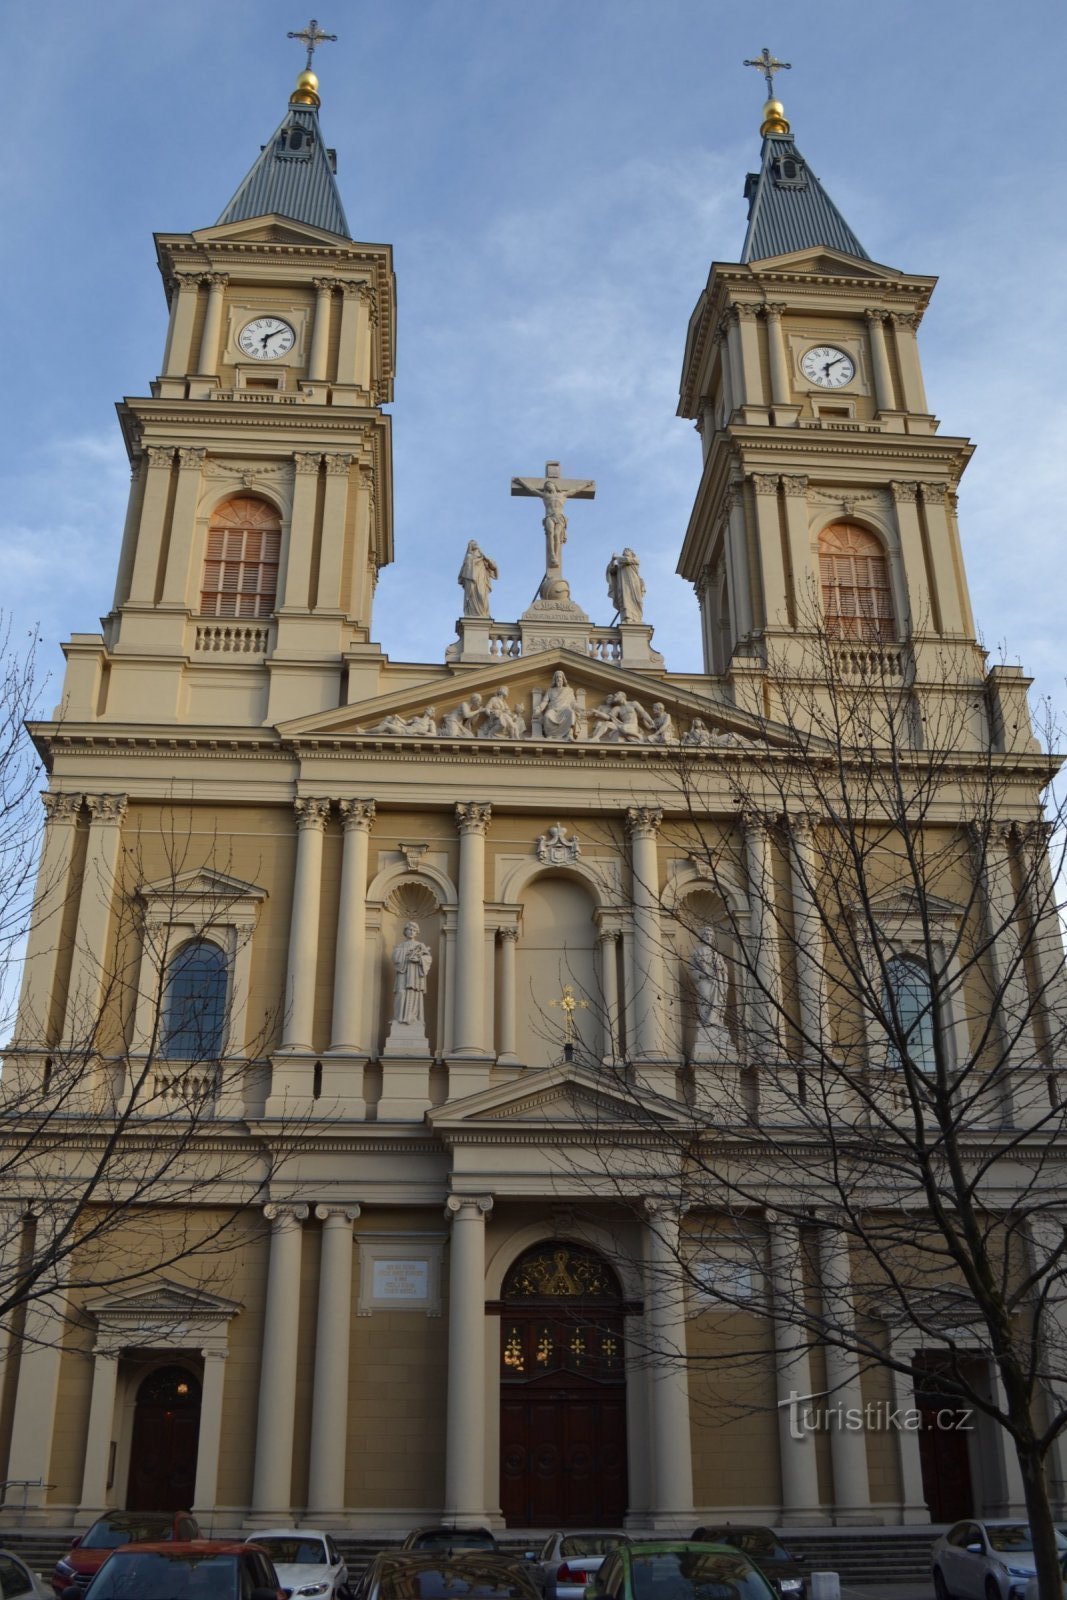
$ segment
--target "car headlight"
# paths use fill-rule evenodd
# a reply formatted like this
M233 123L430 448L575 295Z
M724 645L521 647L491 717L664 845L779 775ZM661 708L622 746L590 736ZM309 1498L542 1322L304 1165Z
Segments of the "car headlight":
M1035 1575L1032 1569L1018 1567L1009 1565L1005 1568L1009 1576L1027 1579Z
M779 1580L779 1589L784 1594L795 1594L800 1592L803 1587L803 1580L797 1577L787 1577Z
M298 1596L312 1597L326 1595L331 1590L331 1583L327 1580L301 1586L295 1591Z
M57 1562L55 1571L65 1576L72 1576L74 1571L73 1567L65 1560L61 1560Z

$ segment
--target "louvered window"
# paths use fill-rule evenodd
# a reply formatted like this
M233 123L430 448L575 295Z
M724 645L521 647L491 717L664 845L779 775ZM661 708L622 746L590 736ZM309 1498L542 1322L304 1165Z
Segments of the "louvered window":
M211 617L260 618L269 616L274 610L277 584L281 529L277 511L264 501L251 497L235 497L218 506L208 530L200 608L202 615Z
M819 536L820 576L824 619L827 632L834 637L874 640L895 638L896 630L888 565L882 546L873 534L851 524L835 524L825 529Z

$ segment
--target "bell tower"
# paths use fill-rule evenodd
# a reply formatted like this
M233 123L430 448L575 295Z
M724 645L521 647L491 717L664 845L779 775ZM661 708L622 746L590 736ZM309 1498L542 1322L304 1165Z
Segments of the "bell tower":
M352 683L375 684L379 650L369 642L377 571L393 557L391 423L381 407L393 397L396 300L391 248L353 240L337 188L335 154L322 140L318 78L311 68L312 52L327 36L314 29L297 36L309 51L284 116L214 225L186 234L157 235L157 256L170 310L160 372L146 397L128 398L117 408L133 472L113 605L101 635L75 635L69 646L63 714L79 720L271 724L345 703Z

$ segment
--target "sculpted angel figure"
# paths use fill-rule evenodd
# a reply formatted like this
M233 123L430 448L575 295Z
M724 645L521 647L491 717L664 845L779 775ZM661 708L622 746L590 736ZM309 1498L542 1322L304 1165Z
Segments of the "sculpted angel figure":
M541 694L535 708L536 712L541 718L542 734L545 739L559 741L575 739L577 735L578 703L575 690L569 686L563 671L557 670L553 675L550 687Z
M463 615L471 617L490 617L489 599L492 582L499 577L498 566L482 551L475 540L470 540L457 580L463 589Z
M417 921L411 920L404 925L402 941L395 946L392 953L394 967L393 1008L393 1021L404 1024L424 1025L424 1002L427 978L433 959L430 948L419 939L420 928Z
M479 738L522 738L526 730L525 720L521 712L513 711L508 702L508 691L506 686L499 686L485 703L483 724L478 731Z
M631 547L625 547L621 555L613 554L605 572L609 596L622 623L640 623L643 619L643 604L646 588L639 571L639 559Z
M367 733L378 733L396 735L433 735L437 732L435 707L431 705L425 708L424 712L406 720L394 714L386 717L379 723L367 729Z
M453 737L475 737L475 724L485 713L481 695L474 691L469 698L445 714L440 725L440 731L443 735Z

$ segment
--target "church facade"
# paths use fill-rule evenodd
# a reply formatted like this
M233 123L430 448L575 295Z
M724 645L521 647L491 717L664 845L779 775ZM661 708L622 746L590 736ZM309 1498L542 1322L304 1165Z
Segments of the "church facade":
M147 1197L154 1215L213 1242L102 1292L73 1255L65 1281L9 1340L0 1436L29 1521L69 1527L112 1505L188 1504L214 1530L290 1522L396 1531L435 1517L525 1529L575 1524L688 1530L713 1516L797 1524L925 1522L943 1510L922 1441L907 1429L792 1437L780 1401L826 1386L822 1355L767 1333L759 1362L711 1379L675 1354L733 1337L721 1313L670 1287L688 1228L668 1139L660 1184L626 1086L636 1082L662 1126L687 1115L716 1074L744 1076L753 1117L772 1116L757 1062L741 1061L744 1000L734 991L720 907L692 837L678 770L700 773L701 822L738 841L735 914L751 919L751 883L770 872L794 918L803 910L795 864L809 819L786 817L776 835L738 811L738 774L790 737L767 661L802 664L806 606L817 595L852 666L934 682L951 656L958 686L1030 750L1023 677L986 664L975 637L954 503L969 443L940 435L924 394L918 331L934 282L873 263L800 155L778 103L769 102L741 263L714 263L687 332L678 411L697 424L704 456L679 562L702 612L705 672L673 674L646 618L638 553L609 553L613 621L592 622L565 578L568 503L596 491L557 462L512 483L545 531L545 571L533 605L513 623L492 616L493 562L473 540L462 557L463 615L436 665L391 662L372 638L375 579L394 557L391 458L396 302L390 247L352 239L321 130L316 78L303 73L279 127L215 225L157 239L170 313L159 377L119 409L134 476L104 631L72 634L60 709L33 730L50 772L40 902L6 1082L44 1085L58 1052L85 1050L79 1101L68 1105L71 1149L87 1149L150 1066L145 1123L197 1106L202 1185L170 1220L162 1191ZM993 1430L964 1463L974 1510L1020 1510L1019 1470ZM759 1216L769 1290L800 1249L796 1225L774 1209L796 1181L785 1157ZM853 1370L840 1378L852 1400L911 1403L907 1379ZM1023 776L1018 815L1031 815L1040 784ZM218 1248L220 1218L240 1245Z

